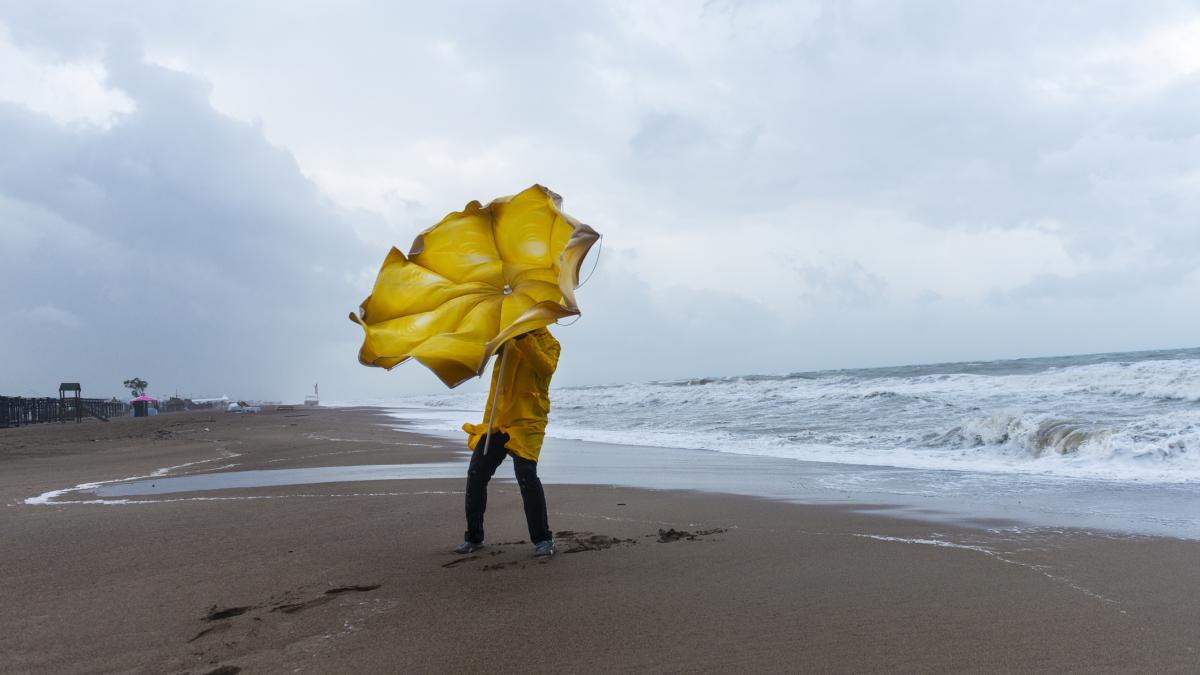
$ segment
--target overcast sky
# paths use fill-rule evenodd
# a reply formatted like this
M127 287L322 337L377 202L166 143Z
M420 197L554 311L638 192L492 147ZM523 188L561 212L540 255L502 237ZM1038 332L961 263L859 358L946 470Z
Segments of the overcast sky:
M555 331L564 346L557 385L1200 345L1200 7L1188 2L704 2L518 3L268 2L0 2L0 394L50 394L60 381L82 381L85 395L119 394L121 380L137 375L151 381L151 393L298 400L319 380L324 399L358 399L442 389L417 363L388 372L356 364L362 330L345 318L366 295L390 245L406 250L417 232L473 199L485 201L541 182L563 195L565 210L606 235L597 271L578 295L583 317Z

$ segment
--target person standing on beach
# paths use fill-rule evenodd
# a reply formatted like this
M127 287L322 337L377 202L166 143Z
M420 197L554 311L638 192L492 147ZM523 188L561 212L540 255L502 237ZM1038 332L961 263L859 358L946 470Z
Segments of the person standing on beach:
M506 455L511 455L523 503L530 539L535 548L534 558L548 558L555 554L553 536L549 527L546 502L542 485L537 475L537 465L550 406L548 388L559 358L560 344L546 328L540 328L511 339L502 348L505 353L494 368L483 422L479 424L464 424L462 429L469 434L468 446L474 449L468 469L465 504L467 526L463 542L454 551L459 554L469 554L482 548L484 540L483 522L487 499L487 485ZM489 428L488 419L495 401L495 428Z

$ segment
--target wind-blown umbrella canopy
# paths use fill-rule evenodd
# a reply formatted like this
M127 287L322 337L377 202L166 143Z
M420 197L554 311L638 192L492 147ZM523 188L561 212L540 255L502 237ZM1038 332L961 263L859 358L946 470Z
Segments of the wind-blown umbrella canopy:
M358 358L362 364L390 369L412 357L429 368L450 388L482 373L489 359L507 339L580 313L574 294L582 262L600 234L560 211L561 197L537 184L514 196L496 199L485 206L474 200L462 211L451 213L416 238L408 256L392 247L379 273L373 291L350 318L364 328L366 335Z

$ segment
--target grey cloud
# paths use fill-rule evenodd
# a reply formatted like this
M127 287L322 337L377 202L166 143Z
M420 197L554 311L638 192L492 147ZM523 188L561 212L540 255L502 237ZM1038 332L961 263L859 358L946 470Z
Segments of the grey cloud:
M674 114L655 113L645 116L637 132L629 142L641 161L660 159L677 161L687 152L710 141L710 136L696 121L680 115Z
M561 383L638 379L1181 344L1200 340L1196 318L1174 319L1169 333L1115 324L1104 312L1165 320L1193 283L1200 252L1196 78L1181 79L1159 94L1122 99L1129 71L1083 57L1196 15L1187 3L706 2L692 5L648 3L352 5L296 9L292 3L0 2L0 15L18 44L57 59L103 59L112 85L128 93L137 108L108 130L64 127L16 105L0 104L1 283L22 288L22 298L0 300L0 338L11 350L41 355L6 372L13 382L111 381L137 374L198 392L289 397L317 378L344 398L438 387L416 366L396 375L361 368L353 361L360 335L343 317L366 293L388 243L405 247L414 234L460 204L540 180L568 196L568 209L612 236L597 278L579 293L586 316L558 333L566 348ZM800 233L829 231L846 211L954 231L1040 226L1062 239L1081 266L1122 259L1110 275L1049 274L972 304L949 300L945 288L929 289L911 304L889 295L900 283L856 266L854 253L806 267L794 306L773 311L754 297L647 286L638 273L655 262L622 257L640 235L723 229L745 221ZM345 169L380 181L387 218L334 204L304 173ZM212 81L142 62L139 35L150 54L215 74ZM211 95L249 108L262 125L246 124L214 110ZM81 349L76 331L87 333L86 358L46 363ZM47 307L78 318L79 329L50 319ZM661 21L642 20L641 10L667 12Z
M564 346L557 383L564 385L691 377L695 375L735 375L754 372L772 372L780 369L780 355L791 348L790 323L755 300L724 293L704 293L681 288L655 289L636 276L630 255L622 250L605 253L594 277L577 293L586 313L575 325L552 329Z
M1176 264L1151 265L1131 269L1123 268L1094 270L1073 276L1055 275L1041 275L1029 282L1007 292L993 294L993 300L1007 304L1031 301L1060 301L1065 298L1081 298L1113 301L1129 296L1135 296L1154 291L1163 286L1171 286L1185 280L1188 275L1197 270L1196 265Z
M23 292L6 296L0 309L9 315L1 331L8 352L38 352L41 360L21 367L31 387L35 373L59 359L70 364L62 379L88 380L93 392L116 392L123 377L140 374L160 388L178 384L194 394L227 392L266 397L300 391L329 368L312 357L317 345L345 336L340 323L354 291L342 273L367 255L350 226L354 216L328 203L302 175L289 153L269 145L257 130L216 113L207 102L207 85L189 76L143 62L136 51L121 50L107 60L112 84L133 98L138 107L109 130L64 128L18 106L0 103L0 190L7 231L25 231L20 258L8 258L0 274L0 284ZM60 329L85 326L85 335Z
M1134 107L1125 115L1125 125L1130 131L1137 132L1156 140L1178 142L1187 142L1200 134L1200 72L1183 78L1173 83L1157 96Z
M869 271L856 261L849 261L844 263L821 266L797 266L796 271L801 281L802 296L806 303L858 307L881 302L887 288L887 281Z

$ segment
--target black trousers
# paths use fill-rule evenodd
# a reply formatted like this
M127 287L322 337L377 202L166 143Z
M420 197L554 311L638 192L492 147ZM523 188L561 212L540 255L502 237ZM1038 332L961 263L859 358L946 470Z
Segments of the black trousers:
M483 452L487 438L480 439L471 458L468 471L465 502L467 526L463 539L475 543L482 543L484 539L483 523L487 500L487 485L507 454L508 435L504 433L493 434L486 457ZM537 462L513 455L514 470L522 498L530 539L533 544L552 539L552 534L549 527L546 502L542 485L537 475Z

